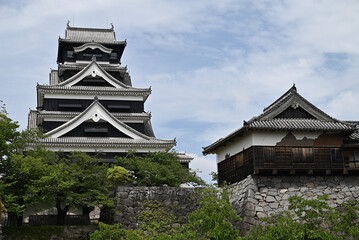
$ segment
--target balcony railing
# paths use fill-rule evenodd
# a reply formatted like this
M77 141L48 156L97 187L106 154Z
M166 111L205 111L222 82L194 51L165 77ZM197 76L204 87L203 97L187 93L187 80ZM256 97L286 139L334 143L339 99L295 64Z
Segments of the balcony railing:
M222 185L225 181L228 183L234 183L243 179L256 170L260 171L263 170L322 170L341 170L345 169L345 166L349 166L349 161L344 162L343 151L341 148L331 147L311 147L305 146L301 147L285 146L276 146L272 147L258 146L254 146L227 158L218 164L218 174L219 184Z
M339 169L344 169L344 162L343 153L341 148L325 147L297 147L287 146L265 147L256 147L252 147L253 151L254 169L314 169L332 170Z

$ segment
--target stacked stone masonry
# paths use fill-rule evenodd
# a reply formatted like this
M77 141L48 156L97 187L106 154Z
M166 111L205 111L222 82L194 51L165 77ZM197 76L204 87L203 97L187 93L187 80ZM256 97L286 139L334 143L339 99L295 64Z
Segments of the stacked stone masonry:
M344 201L353 200L359 201L359 177L357 176L279 176L267 176L249 175L246 179L232 185L230 197L230 201L232 206L244 220L237 225L243 235L254 225L259 222L259 218L268 217L272 214L276 214L288 210L289 203L288 199L292 196L298 196L307 199L314 199L318 196L325 195L329 196L328 205L335 208L340 206Z
M117 189L116 193L118 200L116 206L114 221L115 223L119 223L128 228L132 228L137 227L138 223L135 218L141 211L142 206L145 201L157 201L170 206L174 215L177 216L180 222L184 222L188 214L198 208L196 197L196 188L187 188L165 187L130 187L122 186Z
M271 214L276 214L288 210L290 196L297 196L302 197L305 199L312 199L325 194L329 196L328 202L330 207L339 207L344 201L353 200L359 201L359 176L347 176L343 175L339 176L271 176L249 175L246 179L231 185L229 189L230 197L230 202L236 213L244 219L235 226L243 235L263 217L270 217ZM163 203L173 206L173 212L183 223L188 214L198 208L198 204L196 198L196 188L150 187L119 187L116 193L118 198L116 206L115 219L115 223L121 223L126 227L136 227L138 223L134 218L140 213L143 202L156 200Z

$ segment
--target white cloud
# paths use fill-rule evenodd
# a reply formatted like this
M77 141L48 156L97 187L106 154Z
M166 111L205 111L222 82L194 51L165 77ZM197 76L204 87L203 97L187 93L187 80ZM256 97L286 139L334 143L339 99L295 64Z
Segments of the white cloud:
M115 25L116 35L119 40L129 39L122 63L129 66L134 87L152 87L153 91L144 109L152 112L155 133L163 138L177 137L180 146L188 148L202 164L205 159L200 157L202 147L242 126L243 121L261 113L262 109L267 106L296 83L299 93L333 117L355 120L359 118L356 106L359 100L356 95L359 90L357 82L359 59L357 44L359 40L359 1L268 1L176 1L94 0L62 1L29 0L0 3L0 36L2 40L0 46L0 80L2 84L0 98L7 104L10 114L25 128L28 108L35 108L36 95L35 88L36 82L47 83L49 67L56 68L57 36L64 36L65 21L75 19L75 26L90 27L106 27L112 21ZM327 63L328 54L343 54L345 58Z

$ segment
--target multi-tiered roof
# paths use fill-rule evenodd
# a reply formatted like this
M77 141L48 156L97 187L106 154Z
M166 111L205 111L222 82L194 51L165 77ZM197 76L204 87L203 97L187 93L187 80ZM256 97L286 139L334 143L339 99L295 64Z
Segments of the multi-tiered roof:
M151 114L144 111L144 104L151 92L151 88L137 88L133 87L127 68L121 65L121 58L127 41L117 41L115 35L114 28L106 29L82 28L70 27L68 24L65 34L65 38L59 38L59 44L57 60L58 70L51 70L50 74L49 85L37 85L37 110L31 110L29 114L28 128L41 128L45 133L46 138L42 139L38 142L50 150L67 152L75 150L91 153L104 153L103 159L111 162L115 156L124 156L130 149L142 154L150 151L166 151L175 146L176 140L163 140L155 137L151 123ZM186 165L193 159L185 154L179 154L181 162Z

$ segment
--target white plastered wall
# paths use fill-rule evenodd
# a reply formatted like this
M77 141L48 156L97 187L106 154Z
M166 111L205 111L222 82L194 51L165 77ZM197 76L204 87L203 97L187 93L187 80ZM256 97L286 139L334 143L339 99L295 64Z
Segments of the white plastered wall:
M281 131L283 132L275 131L258 131L254 132L247 132L244 136L235 138L233 142L228 143L223 147L220 148L217 153L217 164L225 159L225 155L228 154L232 156L252 146L274 146L284 138L288 133L288 131ZM291 132L297 140L301 140L306 137L308 139L317 139L321 132Z
M246 133L244 136L240 137L234 139L234 141L226 144L225 147L221 147L217 153L217 164L225 159L225 155L228 154L231 156L232 156L239 152L252 146L252 133Z

